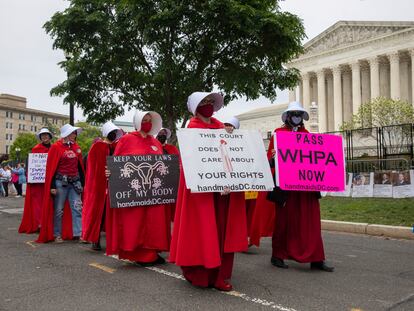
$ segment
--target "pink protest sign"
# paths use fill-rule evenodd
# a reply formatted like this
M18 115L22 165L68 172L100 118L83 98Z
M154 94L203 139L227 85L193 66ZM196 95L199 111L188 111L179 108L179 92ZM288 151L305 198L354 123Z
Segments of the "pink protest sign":
M275 161L276 173L276 183L282 190L305 191L316 191L337 192L344 191L345 187L345 171L343 145L342 137L335 135L325 134L305 133L280 131L275 134L275 143L276 157Z

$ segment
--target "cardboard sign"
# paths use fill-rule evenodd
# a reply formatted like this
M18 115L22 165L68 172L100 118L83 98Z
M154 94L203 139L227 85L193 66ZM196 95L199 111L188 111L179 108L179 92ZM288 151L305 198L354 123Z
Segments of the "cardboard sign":
M374 174L373 172L367 173L369 172L359 172L361 173L356 173L353 175L352 190L352 197L373 197L374 187Z
M279 131L274 135L276 178L277 185L283 190L304 191L340 192L345 190L345 163L342 137L336 135L294 132Z
M268 191L274 188L274 184L264 147L263 141L259 131L235 130L231 134L222 129L218 130L200 129L179 129L177 132L186 183L187 187L193 192L222 192L226 187L231 191L237 192L244 191Z
M258 192L256 191L249 191L245 192L245 200L250 200L257 199L258 195Z
M45 181L46 170L46 166L48 154L46 153L29 153L28 158L28 170L27 168L28 183L44 183Z
M111 173L109 180L109 187L111 208L120 208L146 206L162 204L168 204L175 203L176 197L178 191L179 171L179 161L177 155L164 155L149 154L145 155L117 156L111 156L107 157L107 165Z

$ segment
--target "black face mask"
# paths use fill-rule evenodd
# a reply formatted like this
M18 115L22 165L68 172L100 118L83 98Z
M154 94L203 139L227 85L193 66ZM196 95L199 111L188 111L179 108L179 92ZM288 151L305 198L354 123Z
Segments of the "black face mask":
M115 131L111 131L107 136L108 140L110 140L112 142L116 140L117 134L117 130L113 130Z
M161 144L164 144L166 142L167 138L167 136L165 135L158 135L157 138Z

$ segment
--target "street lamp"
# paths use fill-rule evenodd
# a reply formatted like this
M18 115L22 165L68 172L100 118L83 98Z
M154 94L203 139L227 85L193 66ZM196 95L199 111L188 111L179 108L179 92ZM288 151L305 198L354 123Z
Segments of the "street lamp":
M20 152L21 150L18 146L16 149L15 147L16 155L18 163L20 163Z
M74 105L73 103L69 103L69 122L73 127L74 125ZM66 51L64 51L64 55L67 61L68 61L72 58L72 54L70 52ZM69 73L67 70L67 76L69 79Z

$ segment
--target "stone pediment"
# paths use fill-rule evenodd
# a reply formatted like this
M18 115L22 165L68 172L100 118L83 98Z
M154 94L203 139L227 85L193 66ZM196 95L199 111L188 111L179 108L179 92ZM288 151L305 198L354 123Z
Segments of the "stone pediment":
M304 45L304 52L301 57L308 56L348 46L365 41L370 40L376 37L382 37L400 31L411 28L414 28L414 22L363 22L343 21L339 21L316 37L311 40Z

